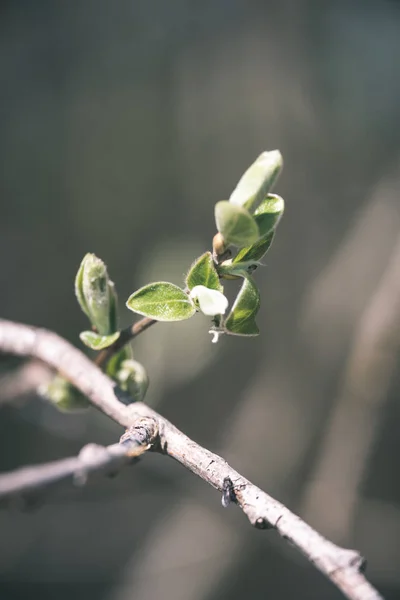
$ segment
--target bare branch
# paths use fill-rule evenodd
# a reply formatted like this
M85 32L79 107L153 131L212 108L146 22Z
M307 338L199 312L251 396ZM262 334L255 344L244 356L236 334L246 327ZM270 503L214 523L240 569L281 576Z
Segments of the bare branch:
M68 480L76 485L82 486L87 482L89 475L97 473L104 473L114 474L123 466L132 462L132 459L136 458L148 450L157 432L155 420L147 418L141 419L131 428L129 438L125 434L121 439L121 443L106 447L95 444L89 444L83 447L78 456L31 467L25 467L4 475L0 476L0 504L16 504L23 503L44 490L53 487Z
M53 375L50 369L41 362L34 360L26 363L9 373L0 377L0 404L6 404L24 399L30 395L37 393L38 387L50 381Z
M134 439L139 417L153 419L157 433L152 440L152 450L169 455L222 493L228 479L232 483L229 496L244 512L254 527L262 529L275 528L281 536L294 546L339 588L349 600L382 600L381 595L371 586L362 573L365 562L358 552L342 548L327 540L279 502L252 484L229 466L223 459L198 445L157 413L141 402L126 406L119 401L129 402L129 398L85 356L77 349L53 333L19 324L0 320L0 351L37 357L60 371L103 412L128 429L122 441Z

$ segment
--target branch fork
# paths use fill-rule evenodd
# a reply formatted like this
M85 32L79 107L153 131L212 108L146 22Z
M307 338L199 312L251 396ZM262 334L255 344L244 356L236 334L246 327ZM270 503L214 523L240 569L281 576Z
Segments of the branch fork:
M365 561L357 551L339 547L326 539L281 503L257 487L228 465L224 459L197 444L151 408L140 402L129 405L129 396L124 392L80 351L54 333L8 321L0 320L0 351L37 358L59 371L90 400L92 404L126 429L119 442L106 448L90 444L84 447L78 456L47 464L20 469L11 473L0 475L0 502L14 500L53 487L65 480L83 486L90 476L97 472L114 472L149 450L159 452L178 461L186 468L222 493L226 493L226 481L228 477L233 485L232 498L245 514L254 527L260 529L274 528L286 540L299 551L320 571L350 600L383 600L381 595L364 577Z

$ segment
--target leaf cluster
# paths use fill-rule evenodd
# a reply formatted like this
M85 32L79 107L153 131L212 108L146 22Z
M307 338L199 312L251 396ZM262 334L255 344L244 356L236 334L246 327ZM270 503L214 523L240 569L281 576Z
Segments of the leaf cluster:
M200 312L212 317L210 332L215 343L222 333L239 336L254 336L259 334L256 317L260 307L260 294L253 277L254 271L261 265L260 261L271 246L279 222L284 212L284 202L281 197L270 192L282 168L282 156L278 150L262 153L243 175L228 200L218 201L215 207L215 220L218 233L214 237L212 251L205 252L192 263L182 287L163 281L150 283L132 293L126 303L127 309L156 321L172 322L188 319ZM100 258L90 253L83 258L75 279L75 293L81 308L89 320L92 329L81 332L80 339L90 349L98 352L114 346L122 333L118 328L118 304L114 283L110 280L106 266ZM148 378L144 367L134 359L129 344L114 351L104 366L105 372L136 400L142 400L148 387ZM60 375L42 392L63 410L73 409L86 406L86 400ZM227 315L228 301L224 295L223 280L239 280L240 286Z

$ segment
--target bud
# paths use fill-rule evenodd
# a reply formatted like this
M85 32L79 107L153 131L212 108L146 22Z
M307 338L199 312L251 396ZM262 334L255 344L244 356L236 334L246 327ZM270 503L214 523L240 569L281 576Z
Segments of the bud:
M279 150L268 151L263 152L244 174L241 178L231 195L229 201L233 204L243 207L249 210L257 203L264 199L275 183L282 169L283 163L282 155Z
M218 257L223 255L227 248L227 245L221 233L219 232L214 236L213 241L213 256L217 259Z
M75 281L75 292L79 303L82 309L90 320L93 326L100 335L108 335L115 332L117 328L117 298L113 283L109 278L106 266L103 261L93 254L88 253L84 258L78 271Z
M61 411L66 412L81 410L86 409L89 405L88 399L68 381L59 375L57 375L50 383L40 386L38 392L40 395L53 404Z
M120 367L115 376L115 378L121 388L122 389L130 394L135 401L142 401L146 393L149 383L148 377L145 368L139 362L132 359L127 359L122 361Z

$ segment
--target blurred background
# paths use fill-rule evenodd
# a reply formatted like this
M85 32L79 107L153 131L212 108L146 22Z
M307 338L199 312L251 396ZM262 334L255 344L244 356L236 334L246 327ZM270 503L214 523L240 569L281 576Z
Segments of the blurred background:
M227 337L212 345L205 316L177 324L160 324L145 332L134 344L135 357L146 365L151 381L147 401L191 437L226 458L237 469L337 543L360 550L368 559L367 575L388 599L400 598L400 370L400 2L385 0L309 0L97 1L3 0L0 9L0 316L52 329L81 347L77 334L88 326L74 298L73 279L84 253L93 251L106 262L119 294L123 327L133 319L123 305L130 293L145 283L159 279L179 283L194 258L209 248L215 231L213 212L215 201L228 198L241 175L262 150L281 149L286 166L275 190L286 199L286 211L263 269L255 273L263 301L258 320L262 335L254 339ZM280 598L340 600L340 593L274 532L254 531L238 509L222 510L219 494L168 458L148 454L137 466L123 470L116 479L100 478L81 490L61 490L33 511L0 510L0 599L45 598L99 600L224 600ZM94 410L67 416L30 394L10 393L15 359L1 358L0 471L74 455L86 442L114 443L122 429Z

